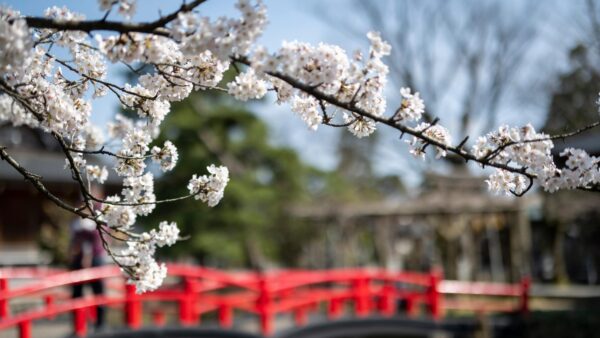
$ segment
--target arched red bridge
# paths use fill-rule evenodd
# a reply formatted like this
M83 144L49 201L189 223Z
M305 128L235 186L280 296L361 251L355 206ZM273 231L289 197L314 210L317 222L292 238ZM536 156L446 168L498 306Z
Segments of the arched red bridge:
M297 326L305 325L309 313L320 311L331 320L350 314L359 317L374 315L389 317L397 313L399 301L403 301L406 315L440 319L447 310L457 310L483 312L528 311L529 283L527 278L518 284L476 283L442 280L439 272L433 271L429 273L391 272L382 269L356 268L329 270L282 270L263 273L223 271L199 266L173 264L168 266L170 278L160 290L138 295L132 285L126 284L122 274L117 267L109 266L69 272L64 270L44 269L0 269L0 330L18 326L20 338L31 338L32 325L36 320L51 318L64 313L73 313L73 331L80 337L86 336L88 320L93 322L96 306L108 306L122 309L124 323L131 329L138 329L144 325L163 326L165 322L168 307L162 306L157 308L156 304L173 303L180 326L197 326L204 315L214 312L221 328L230 328L238 313L245 312L255 316L264 335L273 334L275 316L292 315ZM104 280L108 290L105 295L71 299L65 287L99 279ZM11 306L18 298L43 298L43 305L15 314ZM32 280L22 286L13 286L13 281L24 278ZM454 299L456 295L472 295L467 302ZM489 300L491 296L503 300L500 304ZM143 313L151 319L151 323L143 323ZM484 296L478 303L477 296Z

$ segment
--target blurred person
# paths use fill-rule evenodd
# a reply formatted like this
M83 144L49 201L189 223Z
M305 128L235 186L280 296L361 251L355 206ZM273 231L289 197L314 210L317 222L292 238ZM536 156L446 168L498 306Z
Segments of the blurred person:
M102 266L104 263L103 250L101 240L94 221L87 219L78 219L73 222L72 226L73 232L71 240L71 259L69 269L76 270ZM90 285L94 295L101 296L104 292L104 286L102 280L96 280L88 283L78 284L73 285L72 292L72 298L79 298L83 296L83 289L85 285ZM97 314L96 327L101 328L104 323L104 308L101 306L97 306Z
M70 258L69 266L70 270L77 270L102 266L104 263L104 252L100 235L93 220L78 218L71 223L71 231ZM74 284L72 290L72 298L79 298L83 296L83 290L85 285L89 285L96 296L100 296L104 294L104 285L102 280L96 280L88 283ZM104 324L104 306L97 306L96 329L102 328ZM92 188L92 193L101 199L101 191L99 196L97 189Z

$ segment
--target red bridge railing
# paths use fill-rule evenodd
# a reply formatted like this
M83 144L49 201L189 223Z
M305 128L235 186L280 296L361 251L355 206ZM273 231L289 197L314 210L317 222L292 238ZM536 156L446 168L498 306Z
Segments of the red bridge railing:
M44 318L52 318L60 314L73 313L73 330L80 337L86 336L88 319L93 319L97 306L119 307L123 309L124 324L133 329L142 326L144 309L149 304L156 302L176 304L178 322L183 326L197 325L205 314L214 312L221 327L228 328L232 326L236 311L254 314L259 320L261 331L266 335L273 333L275 316L282 314L292 315L297 325L305 325L309 313L323 308L328 318L334 319L343 315L351 307L355 316L362 317L374 314L392 317L397 311L398 302L403 301L407 315L412 316L417 315L419 308L425 306L426 314L436 319L441 317L445 309L453 309L479 311L528 311L529 282L525 280L520 284L470 283L441 280L441 274L435 270L428 274L407 272L394 273L380 269L292 270L275 271L260 274L252 272L229 272L196 266L174 264L169 266L169 280L160 290L137 295L134 286L126 284L119 268L108 266L77 271L10 269L0 269L0 330L18 326L21 338L30 338L32 322ZM517 304L510 307L487 307L477 303L445 300L444 295L500 296L518 299ZM108 288L105 295L74 299L70 299L67 286L103 279ZM43 305L20 313L11 313L11 305L16 299L39 298L44 300ZM160 309L151 313L153 325L165 325L166 312ZM17 278L30 278L34 280L21 287L9 287L9 282Z

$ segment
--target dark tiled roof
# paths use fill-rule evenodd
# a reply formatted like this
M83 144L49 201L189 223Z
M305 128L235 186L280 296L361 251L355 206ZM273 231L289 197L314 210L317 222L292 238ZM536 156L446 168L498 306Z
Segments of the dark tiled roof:
M17 149L13 150L9 149L9 154L20 164L32 173L38 175L42 176L42 181L49 183L64 183L75 184L68 169L65 169L65 157L59 153L55 152L39 150L21 150ZM0 181L16 181L23 182L23 176L7 163L0 160ZM106 183L110 185L116 185L121 183L121 181L114 172L109 171L109 176ZM88 163L93 164L100 164L98 160L88 159Z
M0 125L0 145L6 146L9 153L15 160L25 168L34 174L42 176L43 182L52 183L62 183L75 184L69 171L64 168L65 164L65 159L56 141L48 134L41 131L24 127L13 127L6 125ZM4 181L23 182L23 177L13 168L4 161L0 161L0 182ZM120 185L121 181L114 172L109 171L109 176L106 183L110 185ZM85 159L91 164L111 166L98 157L89 156Z

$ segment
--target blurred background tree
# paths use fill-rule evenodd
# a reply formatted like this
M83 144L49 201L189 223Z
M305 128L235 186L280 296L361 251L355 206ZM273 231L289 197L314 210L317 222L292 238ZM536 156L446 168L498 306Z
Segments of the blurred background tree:
M594 65L595 53L583 44L578 44L569 51L569 69L557 77L551 99L548 116L543 130L547 133L555 134L578 129L583 127L596 121L598 117L598 110L597 106L598 96L600 89L600 73Z
M597 245L600 235L598 227L598 205L600 198L587 192L577 191L561 191L554 194L544 194L544 222L549 226L537 228L537 235L540 244L536 256L544 257L552 257L553 264L539 274L548 279L562 283L574 282L592 284L598 283L600 271L600 250ZM598 117L597 99L600 88L600 74L597 59L599 45L592 43L577 43L569 52L569 68L556 77L547 119L543 129L547 133L558 134L578 129L596 121ZM578 135L570 140L556 140L554 153L558 155L564 148L573 147L586 149L593 155L600 156L600 135L596 129ZM590 11L588 15L593 23L599 11L592 2L588 2ZM595 30L589 30L590 41L598 41L593 38ZM554 159L559 162L564 161L561 157Z
M173 258L185 256L193 258L199 262L216 266L263 268L273 262L294 266L302 244L313 235L313 230L303 226L288 215L286 209L289 204L299 202L308 198L307 183L310 174L316 171L303 163L292 149L270 145L266 124L240 105L235 105L223 95L202 92L193 95L185 101L174 105L172 112L165 122L160 142L167 138L177 145L180 155L178 169L159 178L157 184L157 195L162 196L174 196L186 193L185 187L191 175L202 172L204 168L212 163L220 163L229 167L231 180L226 191L227 198L209 212L206 206L193 200L188 200L176 205L159 205L155 213L158 218L148 220L148 224L155 224L159 218L177 222L188 239L164 253Z
M326 203L331 206L344 202L378 200L403 192L402 181L396 176L377 177L372 170L372 150L374 142L358 142L354 139L342 138L338 145L341 155L337 170L327 171L319 170L304 163L293 149L272 145L266 123L241 104L220 93L197 92L184 101L173 105L172 111L166 118L157 145L168 139L177 145L180 156L177 169L157 178L156 191L158 196L174 196L187 193L185 187L191 175L203 172L205 167L213 163L220 163L229 167L231 180L225 192L227 197L216 207L210 210L204 205L193 200L187 200L176 204L158 205L156 211L142 222L150 226L164 219L177 222L187 239L174 247L163 250L161 254L172 259L189 258L209 266L264 268L275 265L289 267L298 266L308 243L324 235L317 227L295 216L291 210L294 206Z

